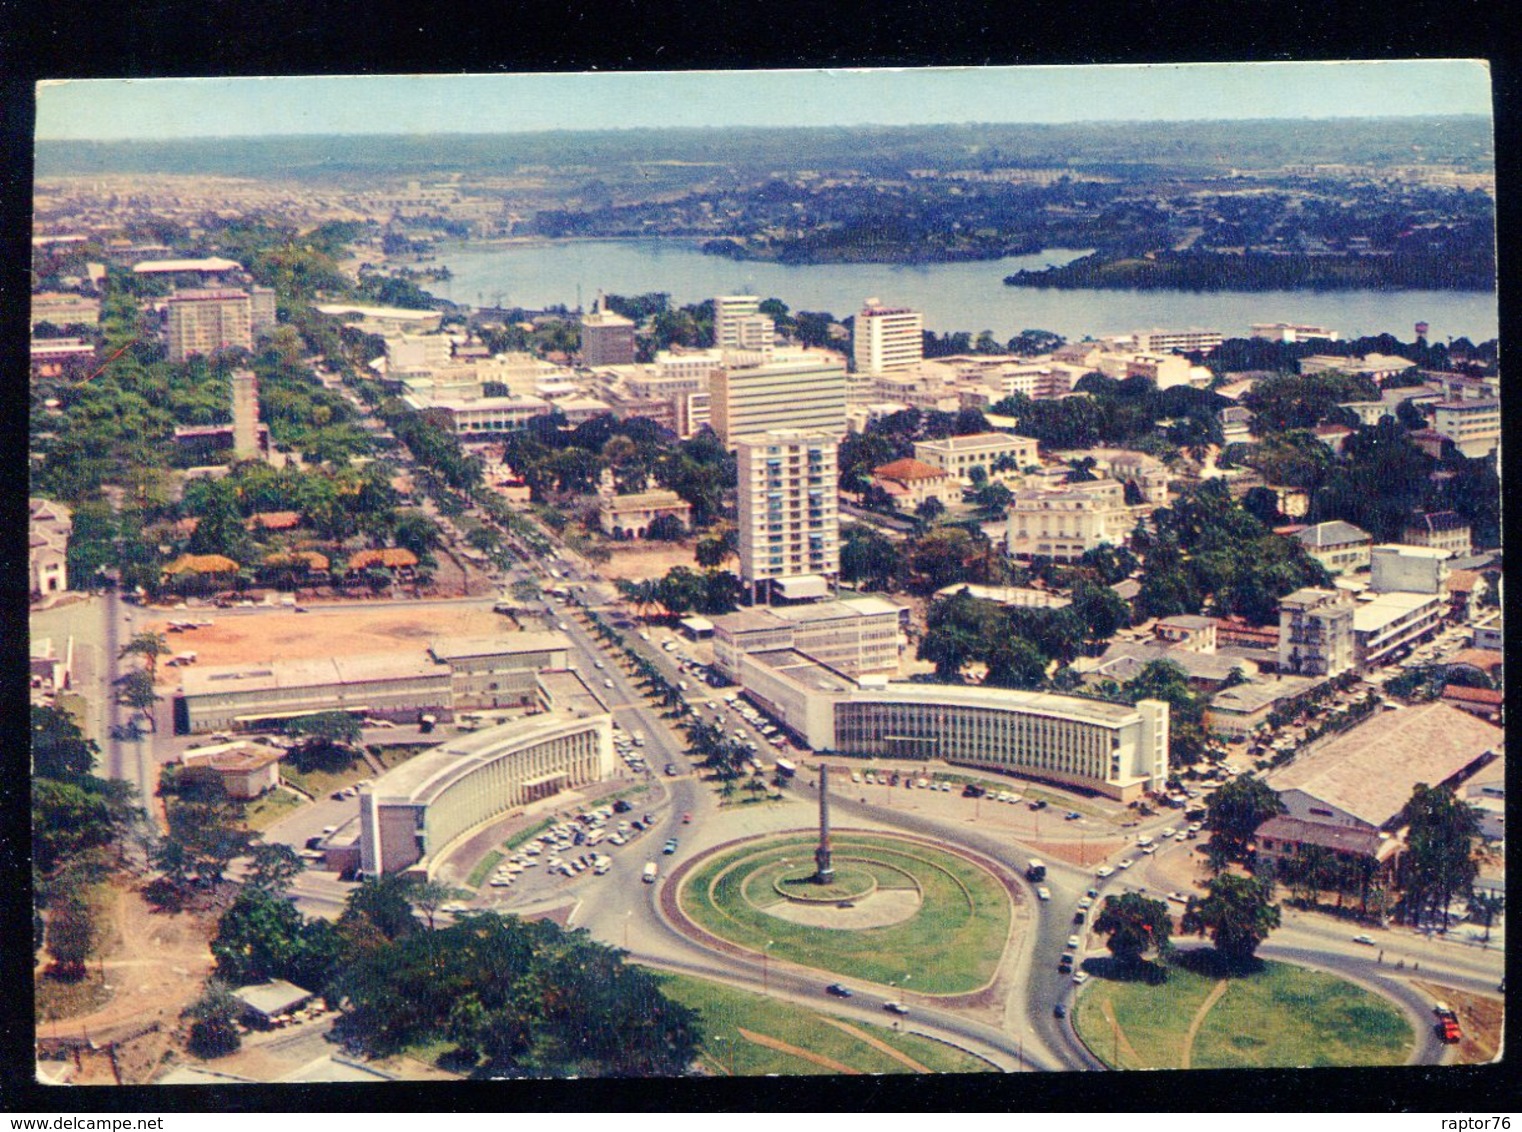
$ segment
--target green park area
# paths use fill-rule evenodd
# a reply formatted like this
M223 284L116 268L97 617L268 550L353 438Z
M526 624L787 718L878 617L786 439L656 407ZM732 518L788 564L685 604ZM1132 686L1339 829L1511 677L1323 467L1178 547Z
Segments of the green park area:
M1223 979L1175 964L1168 967L1166 982L1124 981L1096 978L1082 991L1074 1013L1074 1027L1089 1048L1111 1067L1123 1069L1244 1068L1398 1065L1407 1061L1416 1038L1409 1022L1395 1004L1334 975L1267 960L1254 972Z
M967 859L923 843L881 835L848 834L834 837L834 865L846 891L838 907L825 910L826 927L813 915L807 924L783 915L801 904L818 909L819 900L790 900L787 894L809 870L814 843L811 837L781 837L742 845L701 864L683 884L680 896L683 911L707 931L778 960L922 994L965 994L986 985L992 978L1009 934L1012 910L1007 892L992 874ZM871 927L870 901L886 901L903 911L892 922Z
M714 1076L915 1073L963 1073L992 1071L988 1063L943 1043L879 1025L851 1022L783 1000L735 989L697 978L662 975L662 991L667 997L699 1012L700 1058L705 1069Z

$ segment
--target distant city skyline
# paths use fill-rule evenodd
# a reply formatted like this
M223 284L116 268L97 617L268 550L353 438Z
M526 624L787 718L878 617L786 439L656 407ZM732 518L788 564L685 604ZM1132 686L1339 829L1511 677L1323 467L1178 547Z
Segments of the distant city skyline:
M37 140L170 140L182 138L338 134L508 133L633 128L828 126L853 127L966 123L1058 124L1091 121L1160 121L1393 117L1491 113L1490 68L1481 60L1386 60L1382 61L766 71L602 72L549 74L161 79L48 80L37 87Z

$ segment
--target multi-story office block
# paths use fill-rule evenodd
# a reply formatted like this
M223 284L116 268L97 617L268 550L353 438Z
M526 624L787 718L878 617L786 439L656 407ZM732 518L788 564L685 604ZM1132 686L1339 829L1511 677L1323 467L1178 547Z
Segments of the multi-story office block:
M724 367L714 371L711 381L710 422L715 432L731 447L741 437L783 428L823 432L838 440L846 433L846 370L838 355L822 351L798 351L756 365Z
M633 321L606 308L600 294L591 311L582 317L581 324L581 358L583 366L633 365L636 359L635 336L635 325Z
M882 306L877 299L868 299L865 306L855 317L853 343L853 359L857 373L872 374L914 366L923 359L923 318L921 313L905 308Z
M223 349L239 348L252 349L251 306L249 295L243 290L197 289L177 292L167 301L168 356L171 362L182 362L194 355L211 355Z
M1165 788L1169 763L1169 706L1150 698L1128 706L1048 693L897 683L879 687L860 687L834 705L834 749L842 753L902 759L935 759L998 770L1071 785L1125 801Z
M1501 430L1501 413L1499 400L1468 399L1438 402L1434 407L1433 430L1452 442L1461 454L1469 458L1482 458L1493 454L1499 445Z
M1280 672L1302 675L1334 677L1354 667L1354 602L1351 594L1343 590L1306 587L1281 598L1278 662Z
M745 319L759 314L760 297L751 295L717 296L714 300L714 346L722 350L738 350L743 348L740 324Z
M484 822L512 809L609 776L614 764L610 715L603 713L581 717L568 713L554 713L457 737L387 772L361 791L359 800L361 863L367 875L375 876L409 870L429 872L447 849Z
M782 430L737 439L740 578L754 599L763 592L769 597L772 583L779 579L807 576L836 577L839 571L838 476L838 434Z

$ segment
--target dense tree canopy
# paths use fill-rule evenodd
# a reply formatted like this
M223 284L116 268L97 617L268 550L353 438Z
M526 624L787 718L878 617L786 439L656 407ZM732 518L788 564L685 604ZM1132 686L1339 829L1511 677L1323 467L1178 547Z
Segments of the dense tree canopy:
M1417 785L1403 815L1408 825L1405 888L1402 911L1412 924L1435 923L1447 930L1450 904L1469 900L1478 868L1473 846L1480 830L1477 809L1457 798L1451 788Z
M1210 934L1216 951L1231 965L1239 967L1251 962L1257 949L1280 924L1280 909L1271 902L1272 882L1223 872L1208 882L1208 895L1203 898L1191 896L1181 921L1181 928L1185 933Z
M1127 893L1122 895L1106 897L1101 910L1093 925L1095 931L1108 937L1107 947L1122 965L1133 966L1140 963L1145 953L1152 950L1165 955L1169 950L1172 925L1171 915L1165 902L1148 898L1138 893Z
M577 932L568 933L548 921L532 923L486 913L433 932L412 932L343 966L334 987L349 1003L335 1030L343 1041L372 1053L390 1053L416 1041L446 1038L495 1067L545 1075L670 1076L682 1073L695 1053L697 1016L663 996L654 975L624 963L620 953Z
M1267 819L1284 812L1284 806L1273 789L1257 776L1240 774L1216 790L1207 803L1207 815L1203 824L1212 833L1205 849L1214 867L1219 870L1229 861L1247 862L1255 831Z

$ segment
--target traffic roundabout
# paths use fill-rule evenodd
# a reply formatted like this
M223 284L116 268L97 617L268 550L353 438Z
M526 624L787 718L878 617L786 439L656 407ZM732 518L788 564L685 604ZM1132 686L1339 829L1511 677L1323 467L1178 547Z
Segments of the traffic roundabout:
M832 835L833 877L819 884L813 857L817 837L803 832L764 836L719 846L688 863L674 882L673 908L679 926L733 949L887 987L904 987L928 995L962 996L989 986L1010 941L1017 884L994 863L958 848L899 834L845 830Z

